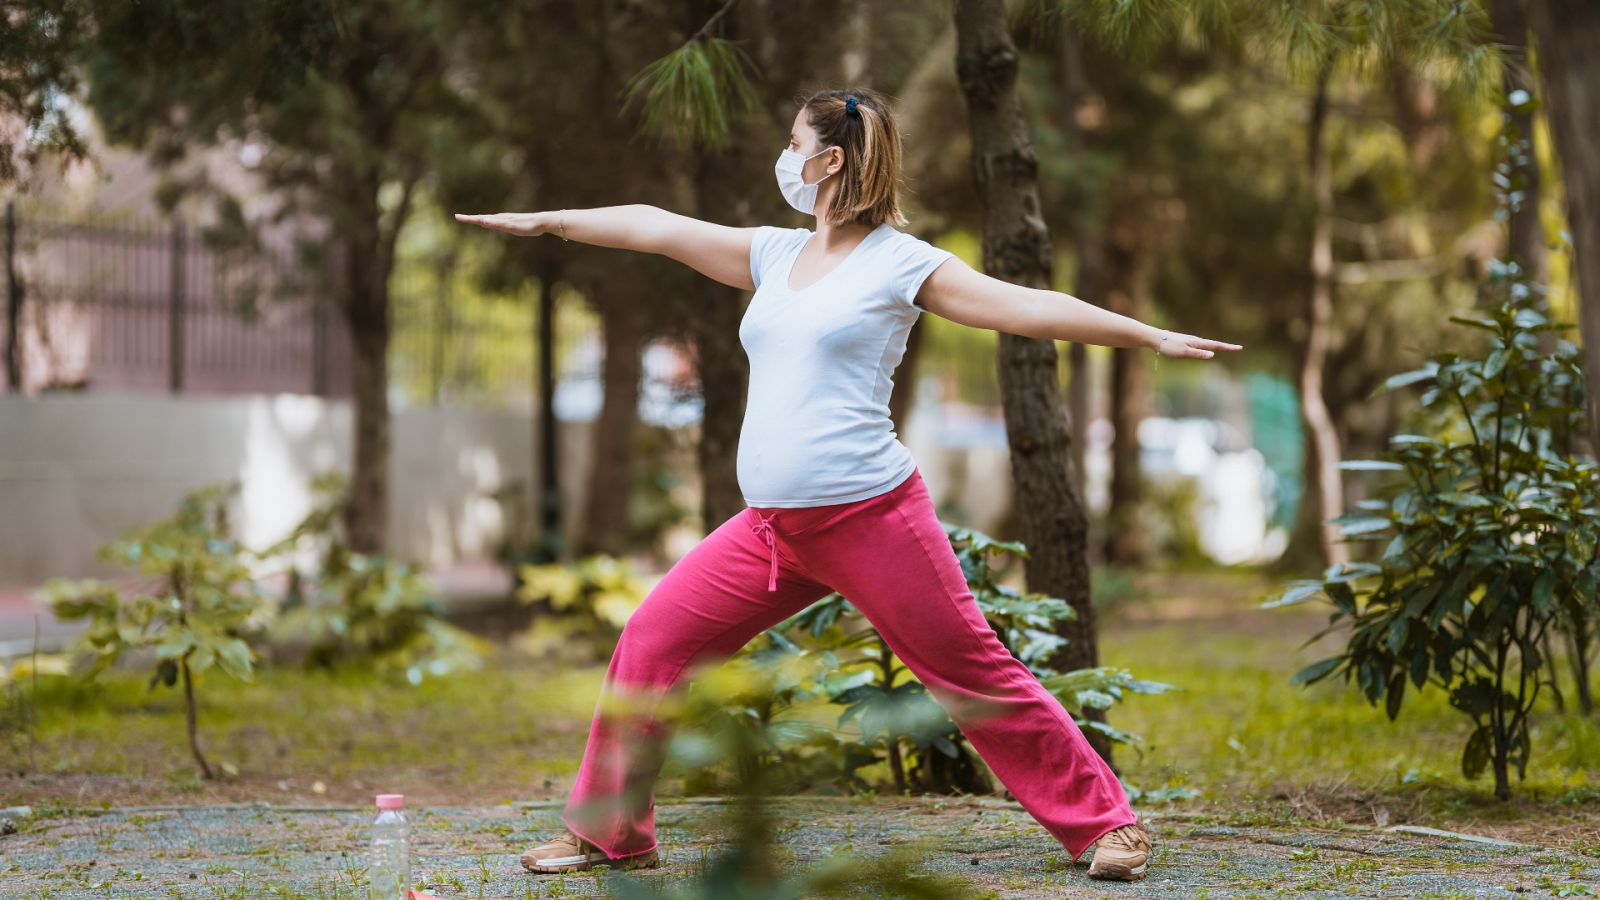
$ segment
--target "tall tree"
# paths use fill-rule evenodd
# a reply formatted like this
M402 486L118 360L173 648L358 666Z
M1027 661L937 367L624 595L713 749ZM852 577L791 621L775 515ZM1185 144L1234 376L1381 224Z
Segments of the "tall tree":
M1013 501L1022 540L1030 549L1027 571L1028 588L1065 599L1078 615L1061 627L1068 642L1048 664L1062 672L1098 666L1097 628L1086 555L1088 523L1085 508L1069 471L1069 437L1059 385L1055 343L1000 332L997 364L1013 480ZM1038 165L1016 90L1019 55L1012 39L1005 0L960 0L955 9L958 77L966 104L970 134L972 181L983 205L983 270L989 275L1023 286L1050 289L1053 263L1048 229L1041 214L1037 180ZM1091 730L1085 734L1103 757L1110 759L1110 743Z
M1349 559L1348 547L1340 540L1340 528L1329 521L1344 511L1343 487L1339 465L1341 451L1338 433L1322 387L1331 336L1333 313L1333 174L1327 139L1330 85L1334 60L1330 53L1319 63L1310 105L1306 135L1307 163L1311 175L1314 210L1305 319L1307 326L1298 380L1303 421L1308 433L1306 468L1313 482L1320 551L1325 565L1341 564Z
M1094 34L1116 46L1143 51L1174 33L1193 32L1217 36L1228 42L1244 41L1279 54L1288 71L1310 74L1312 83L1307 120L1307 162L1315 210L1306 279L1305 332L1299 375L1303 421L1310 435L1308 472L1311 479L1323 559L1331 564L1348 556L1336 530L1325 521L1343 513L1339 436L1323 390L1334 304L1335 262L1333 250L1333 171L1326 144L1334 78L1343 72L1361 74L1365 59L1403 56L1412 63L1447 58L1471 80L1480 77L1493 54L1484 9L1445 0L1340 0L1312 5L1280 0L1264 3L1230 0L1194 5L1173 4L1157 0L1135 0L1113 4L1091 3L1070 7Z
M355 434L347 533L355 550L382 551L388 525L391 436L387 360L390 331L389 280L397 235L409 215L418 186L433 168L447 164L432 153L439 133L460 126L469 111L447 77L452 42L485 6L391 0L333 5L305 0L265 4L248 0L215 0L202 5L175 0L131 4L114 0L90 0L96 35L88 56L89 100L111 139L151 148L158 159L175 159L195 145L209 146L231 136L256 139L268 149L259 171L286 211L303 209L325 220L338 301L353 341Z
M1577 276L1579 299L1579 322L1583 343L1591 435L1600 440L1600 5L1590 0L1530 0L1530 16L1537 41L1537 53L1544 89L1545 109L1560 168L1572 241L1572 264Z

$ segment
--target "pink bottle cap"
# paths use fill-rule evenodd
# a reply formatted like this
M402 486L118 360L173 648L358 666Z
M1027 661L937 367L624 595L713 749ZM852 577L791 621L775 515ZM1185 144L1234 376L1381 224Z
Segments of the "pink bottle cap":
M400 794L380 794L376 796L376 804L378 809L401 809L404 805L404 795Z

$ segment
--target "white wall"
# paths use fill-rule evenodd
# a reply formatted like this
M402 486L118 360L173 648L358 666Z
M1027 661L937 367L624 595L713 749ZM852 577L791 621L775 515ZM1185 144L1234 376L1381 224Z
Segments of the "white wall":
M295 394L206 396L95 392L0 397L0 587L37 584L48 578L127 574L95 558L95 550L132 527L170 514L188 490L237 478L242 484L234 526L247 546L261 547L284 536L310 508L310 478L330 467L348 473L352 432L349 402ZM528 415L454 408L397 410L393 419L389 548L434 570L456 563L490 559L507 523L493 493L514 478L531 482L535 423ZM924 407L911 417L904 439L916 456L936 504L952 506L952 520L991 531L1009 507L1008 459L1004 445L946 446L934 408ZM592 459L593 422L560 422L563 533L575 534ZM685 450L669 455L687 493L699 494L693 447L698 424L683 427ZM704 535L698 528L666 542L669 555L681 555Z
M94 550L130 527L168 515L188 490L237 478L242 484L236 530L246 545L261 546L283 536L309 508L311 475L332 467L348 473L353 418L348 402L294 394L203 397L95 393L0 397L0 585L36 583L53 576L111 575L120 571L95 559ZM389 546L396 553L434 566L490 557L502 533L502 510L489 495L513 478L531 482L535 423L529 416L453 409L402 410L394 417ZM560 424L565 531L570 534L582 502L589 461L590 423Z

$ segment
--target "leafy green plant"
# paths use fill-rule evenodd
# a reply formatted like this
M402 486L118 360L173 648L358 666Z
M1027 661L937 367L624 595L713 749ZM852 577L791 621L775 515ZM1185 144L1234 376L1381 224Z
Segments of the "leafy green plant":
M350 550L345 539L343 509L349 501L345 476L335 471L316 476L311 487L320 498L303 520L282 540L260 552L261 559L287 567L289 587L276 628L277 636L307 643L306 663L323 668L360 660L383 672L402 674L409 683L478 666L486 649L484 641L443 620L444 606L420 569L406 562Z
M569 563L550 563L522 566L517 597L522 602L542 606L531 627L517 640L521 648L541 657L557 656L569 663L589 662L611 652L619 640L623 626L648 593L650 584L627 559L605 554L593 554Z
M743 773L732 787L730 801L721 807L722 829L736 837L702 869L664 890L626 873L605 873L604 894L624 900L755 898L782 900L817 897L911 897L938 900L977 897L974 887L948 875L915 871L934 844L931 838L914 839L865 856L845 846L818 862L783 871L775 838L777 823L769 799L791 786L790 772L773 762L770 751L795 724L779 720L754 729L726 712L746 706L773 707L780 705L776 697L754 698L772 687L782 691L789 680L777 668L720 669L695 683L693 691L673 693L659 703L648 699L650 716L674 721L673 737L665 749L665 762L678 770L702 771L718 766ZM650 790L643 781L634 791ZM743 675L755 675L753 683Z
M719 697L719 703L702 705L694 724L703 731L744 728L752 743L750 754L735 758L742 767L732 771L734 785L742 784L753 775L750 767L759 765L783 793L797 793L820 783L867 790L870 786L856 775L856 770L882 761L872 748L807 718L805 706L818 698L826 704L835 678L846 677L830 670L827 654L805 654L791 640L769 631L757 637L745 651L703 675L690 690ZM683 771L685 791L707 795L725 790L714 767L699 766Z
M1392 719L1398 716L1408 681L1419 690L1430 682L1449 692L1451 704L1472 720L1475 726L1463 750L1460 769L1469 780L1492 768L1497 800L1510 798L1509 768L1524 778L1531 751L1530 716L1542 685L1554 683L1554 661L1544 649L1550 629L1593 629L1597 591L1596 547L1600 540L1600 473L1593 458L1573 453L1573 439L1585 430L1584 385L1577 347L1563 337L1548 354L1539 346L1538 333L1571 327L1549 321L1538 302L1541 286L1530 284L1515 262L1501 259L1492 267L1483 296L1497 303L1489 313L1449 317L1488 338L1483 355L1440 351L1420 369L1390 378L1378 391L1417 386L1429 434L1397 434L1383 459L1345 461L1348 470L1396 473L1400 478L1379 497L1334 520L1347 541L1382 543L1376 559L1332 567L1320 579L1294 581L1268 608L1324 597L1335 606L1328 625L1312 641L1342 625L1351 630L1342 651L1301 670L1292 681L1310 684L1341 672ZM1497 179L1510 188L1503 165Z
M271 606L250 576L240 544L230 534L227 503L240 488L238 482L198 489L185 497L174 517L136 528L100 549L100 558L156 578L153 588L126 593L111 583L97 579L52 579L41 589L44 598L61 621L87 620L90 626L77 647L81 676L91 681L129 650L151 648L156 652L150 685L183 686L189 747L204 779L215 777L198 743L195 685L199 675L214 667L247 682L253 675L254 653L249 641L263 630L262 616Z

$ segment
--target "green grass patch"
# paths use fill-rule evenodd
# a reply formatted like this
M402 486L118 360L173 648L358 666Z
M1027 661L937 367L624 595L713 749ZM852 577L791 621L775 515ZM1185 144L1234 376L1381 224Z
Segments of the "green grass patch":
M1450 707L1445 693L1432 689L1410 694L1398 720L1392 722L1340 679L1302 687L1288 683L1294 672L1326 655L1326 647L1299 647L1316 629L1312 619L1303 632L1271 619L1278 611L1259 610L1259 627L1251 628L1247 612L1257 599L1244 589L1229 605L1242 616L1213 627L1191 619L1108 628L1101 645L1101 663L1128 667L1136 676L1176 684L1183 692L1133 700L1116 708L1112 724L1147 736L1144 756L1119 748L1118 765L1127 780L1146 788L1169 784L1200 787L1212 800L1314 787L1355 792L1385 791L1400 799L1422 799L1434 813L1485 812L1493 786L1488 776L1469 783L1460 773L1460 754L1472 727L1468 718ZM1547 702L1536 716L1527 782L1512 784L1522 797L1596 803L1580 792L1600 779L1600 723L1571 711L1559 714Z

